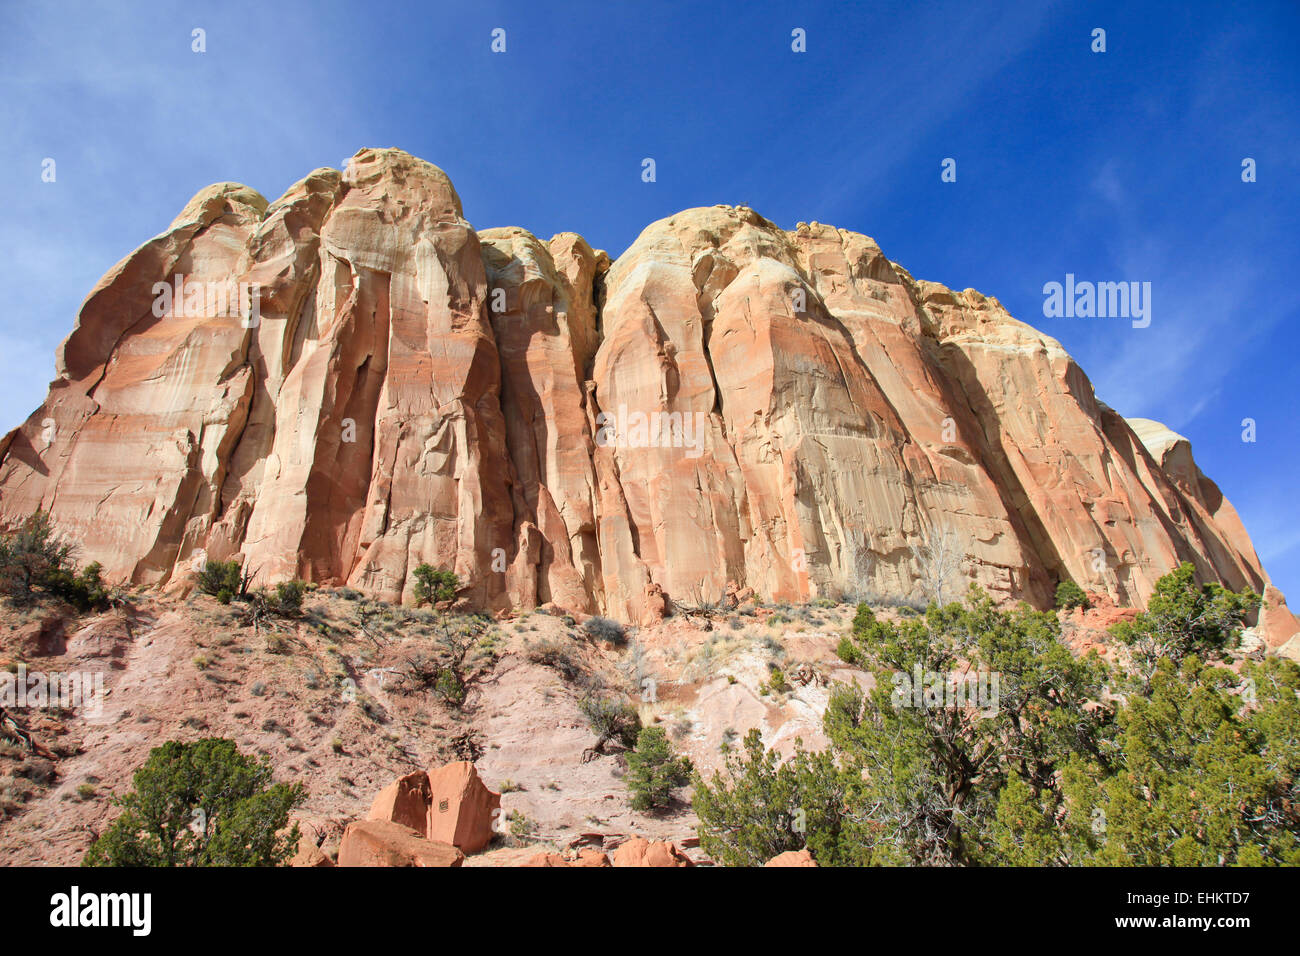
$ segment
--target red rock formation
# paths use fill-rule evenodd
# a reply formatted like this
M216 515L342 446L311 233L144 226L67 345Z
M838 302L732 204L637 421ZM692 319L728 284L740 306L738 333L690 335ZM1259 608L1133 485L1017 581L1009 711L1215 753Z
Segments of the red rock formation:
M673 843L660 841L652 842L640 837L632 837L615 849L612 861L613 867L691 867L695 864Z
M411 830L422 838L454 845L466 853L474 853L486 847L494 836L493 824L500 805L500 794L490 791L479 777L472 763L461 761L405 775L379 791L367 815L367 820L393 823Z
M368 820L351 823L345 830L339 852L338 867L461 867L465 856L455 847L446 843L428 840L409 828L387 821Z
M766 863L764 867L817 867L817 864L807 849L796 851L787 851L777 855Z
M520 866L524 867L588 867L603 868L612 866L605 853L592 849L585 849L578 852L574 857L570 858L558 853L550 852L539 853L529 859Z
M1264 590L1262 604L1259 613L1258 631L1267 646L1271 649L1278 650L1295 659L1300 659L1300 643L1297 639L1300 634L1300 621L1288 608L1285 596L1276 588L1270 584Z
M410 828L422 836L427 836L428 814L432 799L428 774L422 770L402 777L386 787L378 794L367 816L367 820L378 820L396 823Z
M316 828L310 824L303 821L297 821L300 828L300 838L295 854L289 862L289 866L301 868L330 868L334 866L334 862L330 858L320 847L320 835Z
M430 799L427 812L426 832L428 839L450 843L467 853L474 853L488 845L493 839L495 816L500 807L500 794L490 791L479 778L472 763L461 761L430 770L428 774Z
M509 582L512 603L527 606L552 602L573 611L590 612L597 608L602 587L596 526L595 477L582 381L598 340L592 284L598 267L608 263L579 237L569 234L558 236L547 246L522 229L492 229L479 234L494 300L488 305L502 362L502 405L515 413L506 417L506 434L514 475L515 513L521 539Z
M0 442L0 527L11 528L39 507L114 581L184 585L203 559L238 556L262 583L293 577L365 588L388 600L411 597L413 568L424 561L457 572L463 601L489 610L546 604L648 624L671 612L671 604L721 600L729 589L778 600L858 592L916 598L927 538L952 540L961 563L949 596L974 579L998 594L1046 605L1063 576L1126 605L1143 602L1160 576L1187 559L1203 578L1262 590L1267 578L1233 508L1195 466L1187 442L1156 423L1125 420L1098 401L1087 378L1055 340L1010 317L995 299L915 280L865 236L813 223L786 232L745 207L694 208L652 224L615 263L569 232L545 242L517 228L474 232L445 173L398 150L361 150L344 173L317 169L271 205L249 188L227 183L201 190L168 229L117 264L85 300L43 406ZM259 290L258 309L205 295L231 283ZM158 310L159 291L178 284L185 294Z

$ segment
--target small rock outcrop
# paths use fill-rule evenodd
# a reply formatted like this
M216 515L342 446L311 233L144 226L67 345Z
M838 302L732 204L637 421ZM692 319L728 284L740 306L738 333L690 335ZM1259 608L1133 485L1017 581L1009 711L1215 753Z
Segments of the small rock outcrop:
M410 828L423 837L427 836L428 816L431 799L429 776L424 770L401 777L380 791L367 816L367 820L380 820L396 823Z
M321 835L313 825L304 821L297 821L300 832L300 837L297 849L294 856L290 859L289 866L303 868L326 868L335 866L334 862L324 851L321 847Z
M461 761L429 771L430 796L426 832L429 839L451 843L467 853L473 853L485 848L494 836L493 824L500 807L500 794L489 790L479 777L471 762Z
M450 844L428 840L412 829L395 823L379 820L365 820L349 824L344 833L338 856L338 867L461 867L464 860L464 853Z
M766 863L764 867L818 867L809 850L804 849L796 851L787 851L777 855Z
M493 824L500 805L500 794L490 791L479 777L472 763L461 761L403 776L379 792L367 815L367 820L388 822L404 826L423 838L452 845L467 853L475 853L487 846L494 836Z
M532 857L522 864L523 867L588 867L603 868L612 866L608 856L602 852L592 849L584 849L571 856L553 852L543 852Z
M1288 608L1285 596L1270 583L1264 588L1257 629L1260 636L1269 649L1300 662L1300 621Z
M614 850L612 861L613 867L691 867L695 865L674 843L662 841L652 842L640 837L631 837Z

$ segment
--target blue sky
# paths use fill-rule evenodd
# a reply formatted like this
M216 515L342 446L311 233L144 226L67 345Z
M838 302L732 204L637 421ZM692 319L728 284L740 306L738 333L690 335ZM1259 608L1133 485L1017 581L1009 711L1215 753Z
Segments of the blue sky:
M0 248L0 281L8 299L0 320L0 431L21 422L43 398L57 345L70 329L82 297L115 261L166 226L192 194L212 181L243 181L272 199L316 166L338 166L360 146L399 146L447 170L475 227L521 225L542 236L572 229L616 257L647 223L689 206L745 202L784 227L815 220L866 233L916 276L994 294L1017 316L1058 338L1091 376L1100 398L1125 415L1157 418L1191 438L1198 462L1237 506L1274 581L1300 601L1300 534L1293 487L1300 461L1294 370L1300 308L1295 292L1300 208L1300 5L1181 3L671 3L262 3L7 3L0 7ZM1044 319L1042 286L1069 273L1081 279L1152 282L1152 325L1140 330L1121 319ZM939 181L943 158L957 159L957 182ZM1258 182L1241 182L1242 158L1257 160ZM506 29L506 53L490 52L491 30ZM642 158L656 159L657 182L641 182ZM791 30L806 30L807 53L791 52ZM57 182L41 182L43 158L57 160ZM1108 51L1093 54L1091 31L1105 28ZM192 29L206 30L206 53L191 52ZM1243 443L1241 420L1257 421L1258 441Z

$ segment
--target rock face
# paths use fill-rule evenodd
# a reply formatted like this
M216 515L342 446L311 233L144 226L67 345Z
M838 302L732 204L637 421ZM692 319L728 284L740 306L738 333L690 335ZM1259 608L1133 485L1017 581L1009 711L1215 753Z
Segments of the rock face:
M227 183L201 190L166 231L123 259L92 291L59 355L47 401L0 443L0 526L10 528L41 507L110 581L185 586L203 560L239 557L261 583L296 578L366 589L387 600L411 597L414 567L423 561L458 573L464 599L486 610L546 604L638 622L747 588L766 600L856 593L916 598L929 546L954 552L953 596L973 579L998 594L1045 605L1064 576L1126 605L1145 601L1158 577L1188 559L1203 578L1262 590L1267 578L1234 509L1196 467L1187 442L1156 423L1125 420L1097 400L1088 379L1056 341L1009 316L995 299L914 279L865 236L814 223L786 232L745 207L694 208L652 224L615 263L570 232L543 241L518 228L473 231L444 172L399 150L361 150L341 173L317 169L272 204L247 187Z
M1270 584L1264 589L1262 605L1259 615L1258 630L1267 647L1294 659L1300 660L1300 622L1288 608L1285 596L1276 588Z

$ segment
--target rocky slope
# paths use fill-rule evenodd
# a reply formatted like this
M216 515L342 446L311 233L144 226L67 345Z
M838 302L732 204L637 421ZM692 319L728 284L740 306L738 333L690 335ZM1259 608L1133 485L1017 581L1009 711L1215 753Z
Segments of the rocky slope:
M270 760L277 780L303 783L309 796L298 812L308 866L339 858L345 828L376 815L396 782L452 762L472 761L477 775L501 802L489 845L462 840L466 867L537 864L539 855L592 849L613 855L637 838L673 843L702 863L688 787L665 811L639 812L629 806L625 752L592 753L598 735L582 704L593 696L627 699L645 724L662 726L676 749L711 779L752 728L767 746L792 754L797 739L813 750L826 746L821 720L833 685L842 681L872 687L874 677L841 661L834 650L855 616L855 606L822 600L800 605L744 602L728 609L673 617L653 626L629 629L623 644L594 641L574 617L532 611L506 617L491 626L495 664L456 706L413 679L412 667L457 617L380 603L349 589L319 589L308 595L302 617L254 630L236 605L223 606L207 595L134 594L114 610L84 616L54 601L16 609L0 603L0 672L24 666L28 673L103 673L105 689L101 709L26 708L17 714L36 747L0 738L0 865L75 865L119 812L111 800L131 791L133 774L164 741L231 738L243 753ZM1064 643L1076 652L1095 650L1115 662L1125 653L1105 629L1136 614L1092 593L1093 608L1059 612ZM1257 633L1249 630L1229 666L1266 654ZM880 616L897 621L906 610L879 609ZM387 814L422 831L417 819ZM562 865L553 855L541 865Z
M493 626L496 664L458 707L411 680L410 662L431 648L449 619L432 611L384 605L351 591L321 589L308 596L304 616L255 633L232 607L204 595L134 594L122 607L86 617L54 604L15 609L0 604L0 670L24 665L29 673L103 673L106 690L99 712L28 708L19 714L41 753L0 739L0 865L75 865L118 812L110 800L131 790L132 776L154 748L171 739L231 738L245 754L267 757L278 779L304 783L310 797L297 815L311 841L335 857L346 826L367 817L384 789L403 776L449 762L471 761L508 816L487 848L472 845L466 865L516 865L543 851L588 846L609 849L634 836L692 846L696 819L683 798L666 812L638 813L629 807L623 753L590 754L598 738L581 705L592 694L627 695L646 724L662 724L677 747L707 774L723 765L722 743L736 744L753 727L769 744L789 752L796 738L822 746L821 717L832 680L871 680L835 657L834 648L855 610L850 606L742 606L704 619L677 618L630 632L626 644L612 648L590 640L572 617L526 611ZM783 667L790 685L781 692L765 689L773 667ZM655 679L656 694L644 694L643 677Z
M42 407L0 442L0 525L12 527L39 507L114 581L184 586L202 559L238 556L265 582L294 578L360 588L390 601L409 596L419 562L455 569L467 603L490 610L547 604L649 624L669 606L717 601L729 584L774 601L862 593L916 599L926 544L955 541L960 573L999 594L1044 605L1058 579L1069 577L1125 606L1143 602L1159 576L1186 559L1206 578L1261 590L1268 579L1233 508L1195 466L1187 443L1153 422L1130 423L1098 401L1086 376L1055 340L1012 318L995 299L914 279L865 236L814 223L785 232L746 207L694 208L653 224L614 262L570 232L543 241L520 229L473 230L445 173L400 151L364 149L341 172L317 169L272 204L244 185L222 184L200 191L167 230L125 258L91 292L58 355L57 376ZM225 303L203 292L236 282L258 290L259 303ZM159 311L158 283L182 290Z

